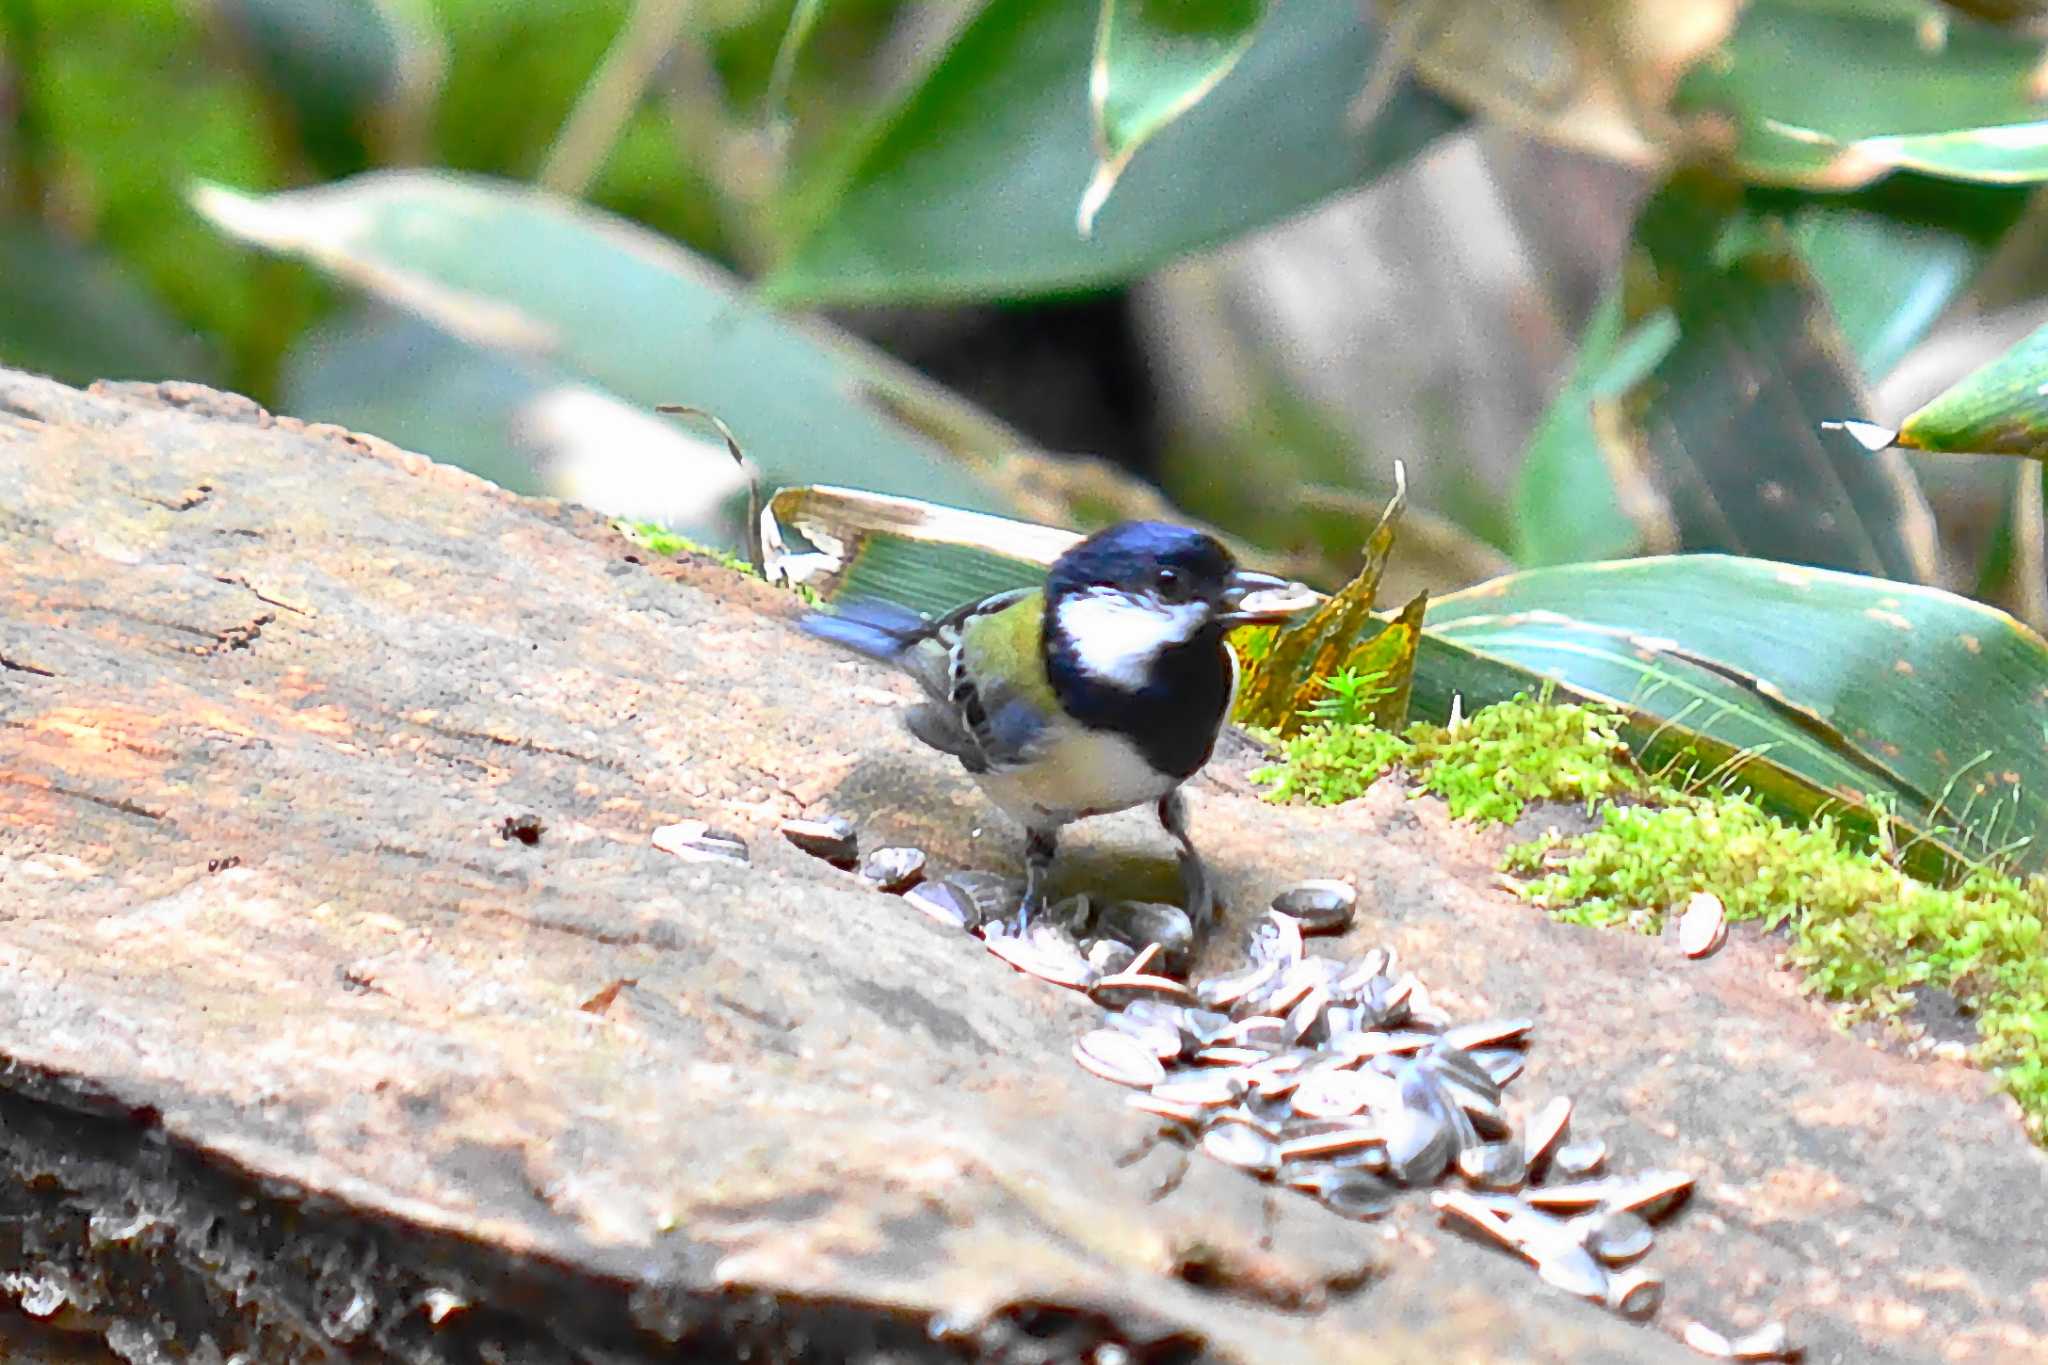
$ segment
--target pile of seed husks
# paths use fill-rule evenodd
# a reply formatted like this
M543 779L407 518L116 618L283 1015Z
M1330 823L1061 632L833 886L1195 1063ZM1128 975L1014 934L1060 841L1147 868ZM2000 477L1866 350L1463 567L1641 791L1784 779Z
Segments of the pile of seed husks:
M1654 1240L1650 1223L1676 1206L1691 1189L1691 1177L1667 1172L1604 1179L1602 1143L1565 1141L1571 1106L1567 1099L1547 1104L1519 1134L1503 1105L1503 1090L1522 1070L1531 1021L1505 1018L1453 1026L1386 949L1374 949L1355 961L1304 954L1298 925L1276 911L1253 937L1253 965L1169 995L1121 987L1107 1024L1077 1041L1075 1056L1090 1072L1144 1092L1131 1099L1215 1159L1309 1195L1341 1215L1369 1220L1389 1212L1404 1190L1435 1189L1434 1203L1446 1218L1529 1259L1545 1281L1634 1318L1650 1317L1662 1302L1662 1282L1637 1265ZM1437 1188L1454 1172L1462 1188Z
M1191 983L1177 977L1193 949L1193 930L1178 907L1124 901L1097 910L1079 896L1054 907L1024 936L1008 922L1022 888L1016 880L972 871L923 882L923 853L907 848L880 849L860 860L851 826L837 822L789 822L782 831L792 842L892 893L940 923L979 935L987 949L1021 971L1088 995L1108 1016L1074 1043L1074 1057L1090 1073L1133 1090L1129 1104L1161 1120L1161 1134L1252 1176L1311 1196L1341 1216L1371 1220L1389 1212L1405 1192L1423 1190L1447 1225L1525 1258L1545 1282L1637 1320L1650 1319L1662 1304L1663 1282L1643 1265L1657 1222L1685 1201L1694 1181L1679 1172L1607 1173L1604 1143L1568 1140L1571 1100L1552 1098L1518 1125L1503 1104L1504 1091L1522 1071L1533 1022L1516 1018L1454 1023L1387 948L1348 961L1307 952L1304 935L1343 933L1352 922L1356 891L1342 881L1306 881L1282 893L1249 936L1245 968ZM1735 1339L1693 1322L1682 1338L1703 1355L1767 1361L1792 1354L1780 1323Z

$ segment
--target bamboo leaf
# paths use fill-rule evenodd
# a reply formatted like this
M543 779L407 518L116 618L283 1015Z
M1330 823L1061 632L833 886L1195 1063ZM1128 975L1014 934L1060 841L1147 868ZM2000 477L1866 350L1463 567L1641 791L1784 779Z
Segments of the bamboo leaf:
M225 231L272 251L297 256L510 365L543 376L545 389L575 383L648 412L658 403L683 402L716 413L738 432L771 485L824 479L993 511L1003 502L972 466L988 452L1025 444L1017 435L854 339L823 326L794 324L749 301L736 280L667 240L556 196L478 177L422 172L384 172L301 191L257 197L206 185L194 194L199 209ZM943 432L930 417L945 414Z
M1596 426L1596 405L1609 403L1643 380L1678 342L1678 326L1669 312L1660 312L1625 328L1620 292L1611 289L1587 323L1573 371L1534 432L1516 477L1515 561L1531 567L1634 554L1667 535L1667 514L1660 495L1648 485L1640 470L1610 455L1611 446Z
M1266 0L1102 0L1089 84L1089 101L1094 123L1097 166L1079 202L1078 229L1084 237L1091 234L1095 217L1137 150L1168 124L1186 113L1234 68L1250 44L1267 9Z
M2024 194L1902 176L1873 189L1848 196L1750 190L1731 200L1714 244L1731 265L1741 263L1724 242L1781 277L1749 291L1757 301L1804 299L1817 309L1816 290L1838 326L1842 347L1815 344L1815 333L1781 325L1747 331L1709 320L1727 344L1757 347L1768 364L1750 371L1759 384L1790 389L1802 380L1801 368L1773 368L1781 354L1818 351L1817 379L1845 348L1857 363L1839 364L1838 389L1854 392L1855 376L1878 380L1919 340L1973 277L2025 207ZM1647 441L1618 400L1649 381L1681 345L1677 313L1638 299L1642 315L1626 321L1619 282L1602 299L1584 332L1574 369L1531 438L1516 485L1516 560L1531 567L1689 548L1731 548L1694 518L1680 526L1659 480L1686 475L1684 462L1664 466L1645 458ZM1779 444L1714 446L1700 457L1723 461L1721 487L1736 504L1729 522L1755 521L1760 509L1743 501L1743 478L1749 475L1749 502L1790 491L1768 463L1784 444L1809 448L1813 433L1789 428ZM1867 483L1876 473L1898 482L1896 469L1871 470L1853 451L1825 445L1815 476L1824 490L1835 467ZM1735 542L1731 545L1782 558L1806 558L1804 542ZM1919 498L1901 481L1894 514L1917 526ZM1690 288L1716 289L1710 272L1702 270ZM1818 408L1833 389L1815 389L1814 416L1833 417ZM1637 278L1655 267L1645 243ZM1717 377L1710 368L1698 378L1711 385ZM1828 514L1833 529L1845 530L1837 514Z
M1399 615L1354 651L1346 665L1362 674L1378 678L1380 690L1370 709L1371 723L1381 729L1397 733L1407 725L1412 699L1414 678L1429 598L1427 593L1420 593L1410 600Z
M1079 533L925 502L832 487L785 487L768 500L760 526L768 581L805 586L826 602L844 599L879 599L935 617L982 596L1040 582L1054 559L1081 539Z
M1876 829L1888 811L1928 856L1958 860L2008 860L2029 870L2048 866L2048 750L2048 642L2003 612L1943 591L1836 572L1725 556L1677 556L1536 570L1456 593L1433 603L1417 683L1418 711L1446 711L1452 693L1464 693L1466 709L1546 678L1629 709L1647 736L1700 735L1732 756L1751 755L1752 780L1783 805L1806 815L1838 802Z
M1274 23L1263 24L1228 78L1146 144L1086 240L1075 232L1075 200L1097 162L1086 91L1100 12L1073 0L989 0L900 104L882 116L846 162L797 192L808 226L763 289L777 301L866 303L1020 296L1104 286L1137 277L1182 254L1276 220L1400 165L1463 117L1444 101L1404 79L1368 126L1353 128L1346 112L1382 51L1379 33L1350 4L1294 2Z
M1675 108L1682 113L1717 116L1733 126L1733 159L1745 175L1767 182L1836 190L1857 188L1898 169L1989 183L2023 183L2048 177L2042 101L2034 87L2042 44L2023 33L1950 14L1930 38L1928 10L1918 5L1814 3L1810 0L1758 0L1744 8L1733 33L1714 56L1693 66L1679 87Z
M1738 189L1708 177L1676 177L1644 208L1623 287L1625 326L1670 314L1678 336L1649 371L1608 406L1609 459L1630 470L1640 470L1665 501L1678 549L1732 552L1917 581L1931 580L1939 570L1933 525L1917 483L1898 456L1878 458L1820 430L1820 423L1863 404L1863 386L1824 299L1781 221L1748 215Z
M1851 195L1751 192L1747 197L1749 212L1782 222L1794 247L1824 295L1865 380L1878 383L1926 334L1940 315L1968 285L2025 209L2028 194L2011 189L1959 184L1902 174Z
M2048 327L2042 327L1994 362L1972 373L1908 416L1896 434L1896 445L1931 452L1965 452L2012 455L2040 460L2048 459L2048 375Z
M558 369L471 344L411 315L375 307L331 319L306 335L285 361L280 408L306 420L331 421L378 433L408 449L430 453L512 491L570 499L634 522L652 522L702 542L740 544L746 483L715 441Z

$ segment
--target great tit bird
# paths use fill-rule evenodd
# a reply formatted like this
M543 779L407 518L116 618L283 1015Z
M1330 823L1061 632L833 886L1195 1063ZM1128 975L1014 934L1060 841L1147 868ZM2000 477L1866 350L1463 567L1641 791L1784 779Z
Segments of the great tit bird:
M957 758L993 802L1026 829L1026 890L1019 914L1020 933L1043 904L1059 831L1070 821L1150 803L1177 844L1189 915L1198 927L1214 915L1216 899L1205 868L1191 841L1180 787L1209 760L1237 684L1236 663L1223 637L1238 624L1282 620L1314 602L1309 590L1267 574L1238 569L1226 547L1205 533L1166 523L1133 521L1111 526L1074 545L1051 566L1043 588L1011 590L963 606L933 622L892 604L866 601L805 618L807 632L904 669L927 696L904 714L908 730L923 743Z

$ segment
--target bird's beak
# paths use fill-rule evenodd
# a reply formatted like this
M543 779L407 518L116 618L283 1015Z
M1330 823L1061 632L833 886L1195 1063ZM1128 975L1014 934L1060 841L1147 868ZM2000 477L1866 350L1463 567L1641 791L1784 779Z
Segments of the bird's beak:
M1228 628L1244 624L1279 622L1315 605L1321 596L1303 584L1256 571L1238 570L1231 575L1223 590L1222 607L1216 618Z

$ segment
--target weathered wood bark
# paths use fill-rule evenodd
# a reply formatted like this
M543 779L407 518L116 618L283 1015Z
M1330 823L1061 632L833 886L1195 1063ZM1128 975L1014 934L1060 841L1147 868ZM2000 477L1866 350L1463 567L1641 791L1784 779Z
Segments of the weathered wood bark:
M1419 1198L1381 1228L1349 1223L1199 1159L1175 1194L1150 1201L1161 1155L1119 1168L1145 1124L1066 1056L1088 1003L1032 981L778 840L777 817L829 808L950 861L1006 866L1016 850L961 777L897 733L881 672L841 660L789 630L787 598L714 567L649 565L588 512L518 499L375 441L272 419L244 401L175 385L94 393L0 373L0 1273L12 1292L138 1357L517 1359L1062 1357L1114 1342L1140 1356L1289 1360L1684 1360L1669 1323L1785 1315L1814 1360L2039 1359L2048 1346L2048 1165L1978 1073L1889 1056L1830 1030L1752 937L1699 964L1656 942L1561 927L1485 888L1486 850L1390 789L1335 813L1267 808L1226 768L1200 792L1196 831L1242 907L1298 875L1356 874L1365 906L1352 948L1387 940L1459 1011L1534 1011L1542 1022L1523 1096L1570 1092L1622 1163L1696 1169L1702 1188L1655 1253L1672 1287L1662 1330L1637 1328L1542 1288L1521 1266L1436 1230ZM1173 885L1163 841L1134 818L1077 834L1067 879L1122 892ZM744 832L751 868L683 864L649 846L656 825L695 815ZM503 820L532 812L546 825L534 846L503 837Z

